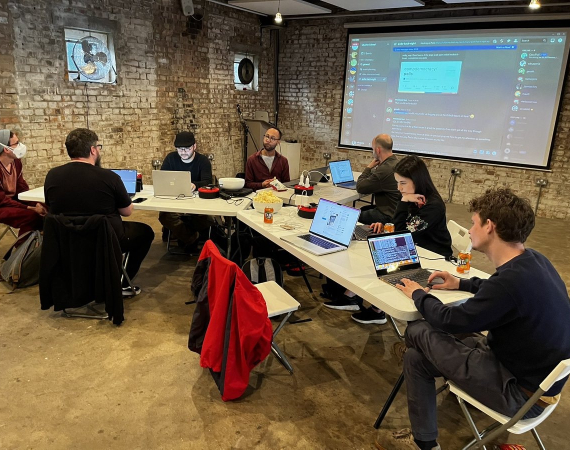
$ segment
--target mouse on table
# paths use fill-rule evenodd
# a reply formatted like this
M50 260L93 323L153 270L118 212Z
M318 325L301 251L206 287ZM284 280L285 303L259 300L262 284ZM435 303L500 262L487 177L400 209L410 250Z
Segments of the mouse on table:
M434 286L432 285L442 284L444 283L444 279L440 277L435 277L431 282L427 284L427 287L431 289Z

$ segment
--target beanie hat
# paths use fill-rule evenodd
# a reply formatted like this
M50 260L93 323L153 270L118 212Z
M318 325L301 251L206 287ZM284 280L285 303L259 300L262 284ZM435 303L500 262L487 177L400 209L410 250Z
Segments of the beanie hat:
M10 137L10 130L6 129L2 129L1 131L0 129L0 143L4 145L8 146ZM1 149L0 150L3 150L3 146Z
M174 146L177 148L182 147L190 147L194 145L196 141L195 140L194 134L191 132L185 131L177 134L174 142Z

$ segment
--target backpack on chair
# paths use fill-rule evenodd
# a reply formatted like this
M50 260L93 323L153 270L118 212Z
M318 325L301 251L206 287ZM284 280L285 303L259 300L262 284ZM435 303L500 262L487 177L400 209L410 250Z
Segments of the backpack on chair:
M24 234L12 245L3 258L0 270L0 278L10 286L12 290L21 287L31 286L39 282L40 263L41 251L43 237L40 231L31 231ZM21 244L16 248L17 243Z
M279 286L283 287L283 273L279 264L274 259L259 257L261 258L253 258L245 262L242 269L246 276L254 285L268 281L275 281Z

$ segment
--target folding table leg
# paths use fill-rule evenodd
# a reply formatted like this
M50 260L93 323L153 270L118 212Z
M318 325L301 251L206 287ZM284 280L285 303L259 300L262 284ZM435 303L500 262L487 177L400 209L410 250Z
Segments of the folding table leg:
M278 360L292 375L293 369L288 360L281 350L275 342L275 337L283 327L291 315L292 315L293 311L287 313L275 330L273 331L272 346L272 352Z
M381 411L379 415L374 424L374 429L378 429L383 421L397 394L403 383L404 379L404 373L402 372L392 390Z

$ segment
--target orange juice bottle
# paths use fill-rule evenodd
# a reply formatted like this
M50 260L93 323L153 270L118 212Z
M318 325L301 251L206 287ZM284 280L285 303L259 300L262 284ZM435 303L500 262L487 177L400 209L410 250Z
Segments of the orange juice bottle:
M460 252L458 255L458 261L457 272L463 274L468 274L470 270L471 252Z

